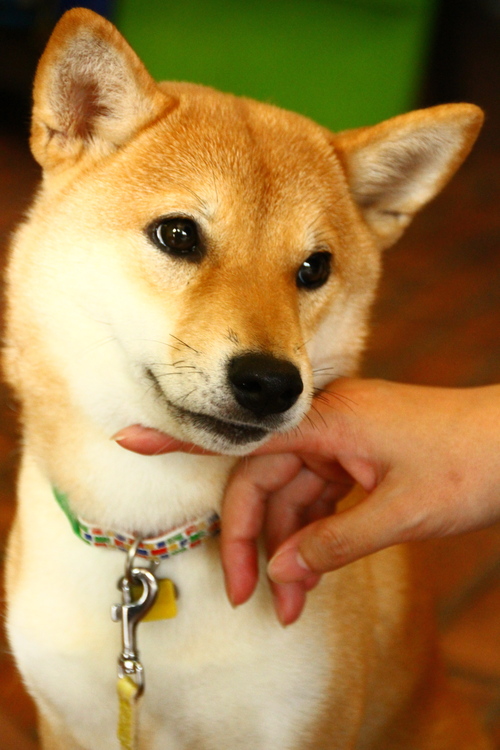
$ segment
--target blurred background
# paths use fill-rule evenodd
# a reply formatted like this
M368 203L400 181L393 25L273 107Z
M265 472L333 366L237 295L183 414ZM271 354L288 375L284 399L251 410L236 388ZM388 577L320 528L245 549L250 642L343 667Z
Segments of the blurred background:
M4 266L10 232L23 217L40 175L28 149L30 90L36 62L56 20L67 8L84 4L114 21L156 78L187 79L296 110L335 130L371 124L410 109L450 101L471 101L486 109L486 124L473 154L441 196L419 216L404 238L388 253L363 372L368 376L445 386L475 386L500 381L500 0L251 0L185 0L180 4L165 0L129 0L74 3L37 0L0 0L0 264ZM485 531L422 545L429 584L436 592L439 625L448 671L457 689L472 703L500 746L500 526ZM33 750L37 747L34 710L13 665L4 636L0 630L0 750ZM0 565L4 559L7 534L13 517L16 462L16 408L5 388L0 388Z

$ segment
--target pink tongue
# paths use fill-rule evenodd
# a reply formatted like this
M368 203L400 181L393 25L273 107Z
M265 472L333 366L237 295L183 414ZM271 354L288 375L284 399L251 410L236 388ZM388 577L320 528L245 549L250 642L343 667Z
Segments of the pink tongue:
M157 455L162 453L173 452L185 448L189 449L191 446L175 439L166 434L151 428L147 428L136 424L127 427L121 430L111 438L121 446L130 451L145 455Z

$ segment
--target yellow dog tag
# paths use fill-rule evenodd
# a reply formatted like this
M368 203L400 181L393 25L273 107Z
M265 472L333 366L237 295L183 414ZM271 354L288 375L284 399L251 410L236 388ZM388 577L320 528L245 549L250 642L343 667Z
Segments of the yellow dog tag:
M158 579L158 594L155 602L147 614L143 617L142 622L155 621L174 618L177 614L175 587L173 583L170 579ZM132 597L139 598L142 593L140 586L132 586Z

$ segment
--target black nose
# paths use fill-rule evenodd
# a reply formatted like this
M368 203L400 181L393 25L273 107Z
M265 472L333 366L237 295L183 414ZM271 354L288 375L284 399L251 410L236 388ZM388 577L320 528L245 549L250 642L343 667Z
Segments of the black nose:
M303 390L303 383L298 368L289 361L276 358L270 355L258 353L247 353L234 358L229 362L228 375L230 384L236 400L241 406L253 412L256 416L261 417L284 412L291 408Z

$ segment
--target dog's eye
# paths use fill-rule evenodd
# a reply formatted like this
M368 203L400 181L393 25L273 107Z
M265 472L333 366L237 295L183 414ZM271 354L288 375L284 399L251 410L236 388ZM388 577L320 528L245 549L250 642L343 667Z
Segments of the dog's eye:
M329 277L331 272L332 258L331 253L324 251L320 251L314 253L307 258L300 267L297 273L296 280L297 286L306 289L316 289L325 284Z
M155 222L148 228L147 233L155 245L160 249L172 255L177 256L192 261L200 260L203 254L200 243L199 235L196 223L190 219L182 217L174 217L176 218L163 219Z

